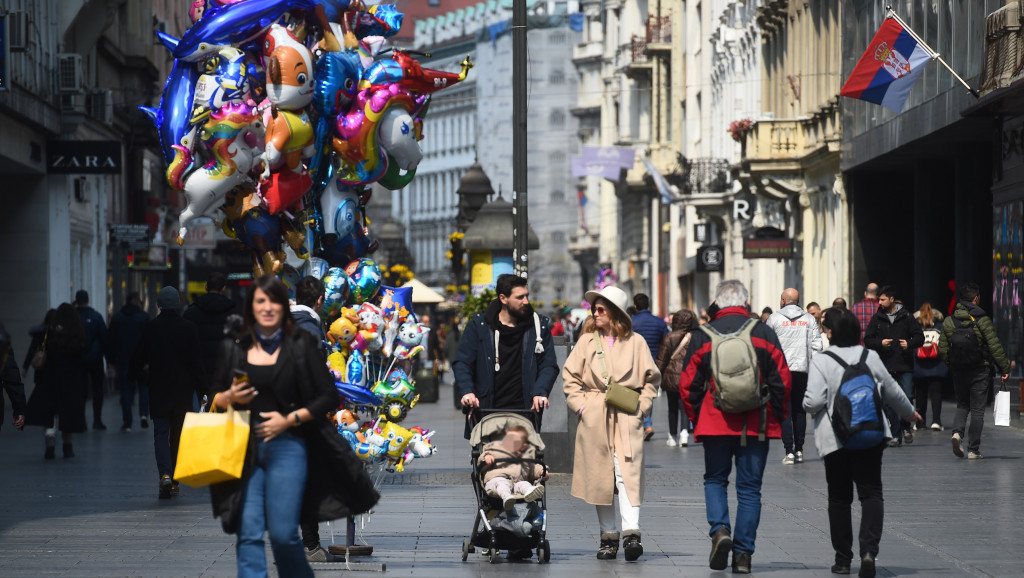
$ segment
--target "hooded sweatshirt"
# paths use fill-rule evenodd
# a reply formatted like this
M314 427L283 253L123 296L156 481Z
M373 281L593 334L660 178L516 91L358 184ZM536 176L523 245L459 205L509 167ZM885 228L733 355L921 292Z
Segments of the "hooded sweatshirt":
M533 309L529 309L524 317L520 319L514 327L510 327L502 323L498 316L501 310L501 304L500 300L496 300L484 311L484 317L489 327L499 333L498 348L499 368L495 375L494 387L496 408L519 408L522 404L523 395L522 390L522 341L524 333L533 325Z
M795 303L790 303L772 314L767 321L768 326L774 330L781 344L790 371L807 373L811 356L822 349L821 335L817 322L812 315L808 313Z

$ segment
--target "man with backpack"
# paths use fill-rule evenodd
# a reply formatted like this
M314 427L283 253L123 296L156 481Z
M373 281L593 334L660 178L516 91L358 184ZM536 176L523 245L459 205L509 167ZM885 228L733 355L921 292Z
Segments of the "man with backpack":
M769 326L749 317L749 292L738 280L727 280L717 284L715 310L710 321L695 331L687 350L679 388L684 408L694 427L695 440L703 443L705 454L705 499L712 543L709 565L712 570L725 570L731 551L733 573L749 574L761 509L761 486L769 448L768 438L781 438L781 422L788 416L791 376L779 339ZM734 526L730 525L727 490L734 461L737 470L735 483L738 506Z
M913 399L913 388L914 350L924 344L923 331L911 311L900 303L893 287L888 285L878 291L879 297L879 308L870 321L863 337L863 346L876 351L890 373L903 390L908 399ZM913 443L914 438L910 422L900 421L896 411L887 405L886 411L892 430L891 448Z
M963 437L969 411L971 424L967 430L967 459L984 459L980 451L980 441L984 420L984 410L987 403L991 378L991 364L995 364L999 370L1001 380L1005 382L1009 378L1010 365L996 334L991 320L979 306L980 290L976 283L967 283L958 290L958 302L952 314L943 321L939 344L940 355L950 368L952 374L957 404L952 437L953 452L958 457L964 457Z

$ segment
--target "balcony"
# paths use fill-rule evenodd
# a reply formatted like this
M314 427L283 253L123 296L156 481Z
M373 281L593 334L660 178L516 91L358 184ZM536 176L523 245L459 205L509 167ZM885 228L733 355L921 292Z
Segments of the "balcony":
M831 101L812 116L799 119L777 120L760 120L754 123L750 131L746 134L743 144L743 162L750 165L751 170L757 170L757 163L804 163L809 156L817 154L839 153L839 128L838 107Z
M590 42L586 43L581 43L574 46L572 58L574 65L578 66L582 64L594 64L599 63L603 55L603 44L599 42Z
M729 191L731 187L730 163L726 158L709 158L681 159L682 168L685 172L685 188L684 193L696 195L722 193Z
M669 53L671 50L672 34L672 27L671 18L667 16L662 17L654 16L650 16L646 24L646 50L648 54L659 53Z
M616 56L615 68L621 71L628 77L635 79L650 78L653 65L647 54L647 42L644 37L637 35L633 35L630 43L621 45L617 51Z

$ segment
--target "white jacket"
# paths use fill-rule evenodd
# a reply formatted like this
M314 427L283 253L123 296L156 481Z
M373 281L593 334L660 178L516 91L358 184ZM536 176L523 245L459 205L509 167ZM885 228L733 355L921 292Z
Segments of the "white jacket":
M807 373L809 366L809 361L812 354L822 350L821 334L817 322L813 316L805 311L798 305L791 303L772 314L766 323L777 334L787 361L790 371L802 372Z

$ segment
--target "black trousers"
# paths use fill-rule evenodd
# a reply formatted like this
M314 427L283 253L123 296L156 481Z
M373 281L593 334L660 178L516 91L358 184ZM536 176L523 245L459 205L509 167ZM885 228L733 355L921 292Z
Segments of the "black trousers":
M916 409L923 419L919 423L919 429L926 429L930 423L942 424L941 417L943 377L923 377L914 379L915 399ZM932 418L929 422L926 418L927 416L927 409L929 402L932 409Z
M792 371L791 374L792 384L789 416L782 422L782 440L787 454L796 451L802 451L805 440L806 430L806 414L801 406L807 387L808 373Z
M312 550L321 545L320 544L319 525L315 522L305 522L300 523L301 537L304 545L307 550Z
M90 383L89 390L92 396L92 400L94 420L94 426L102 421L101 417L103 405L105 399L106 389L104 368L102 362L96 365L85 365L87 377Z
M664 397L667 399L667 407L669 427L669 432L673 437L683 430L689 430L690 426L688 418L686 414L682 409L682 403L679 392L665 391Z
M828 511L831 538L837 562L849 562L853 557L852 545L853 540L851 507L855 485L862 510L859 537L860 555L877 555L883 527L884 513L881 473L882 454L885 447L884 443L873 448L864 450L852 450L840 449L825 456L824 460L828 490Z

